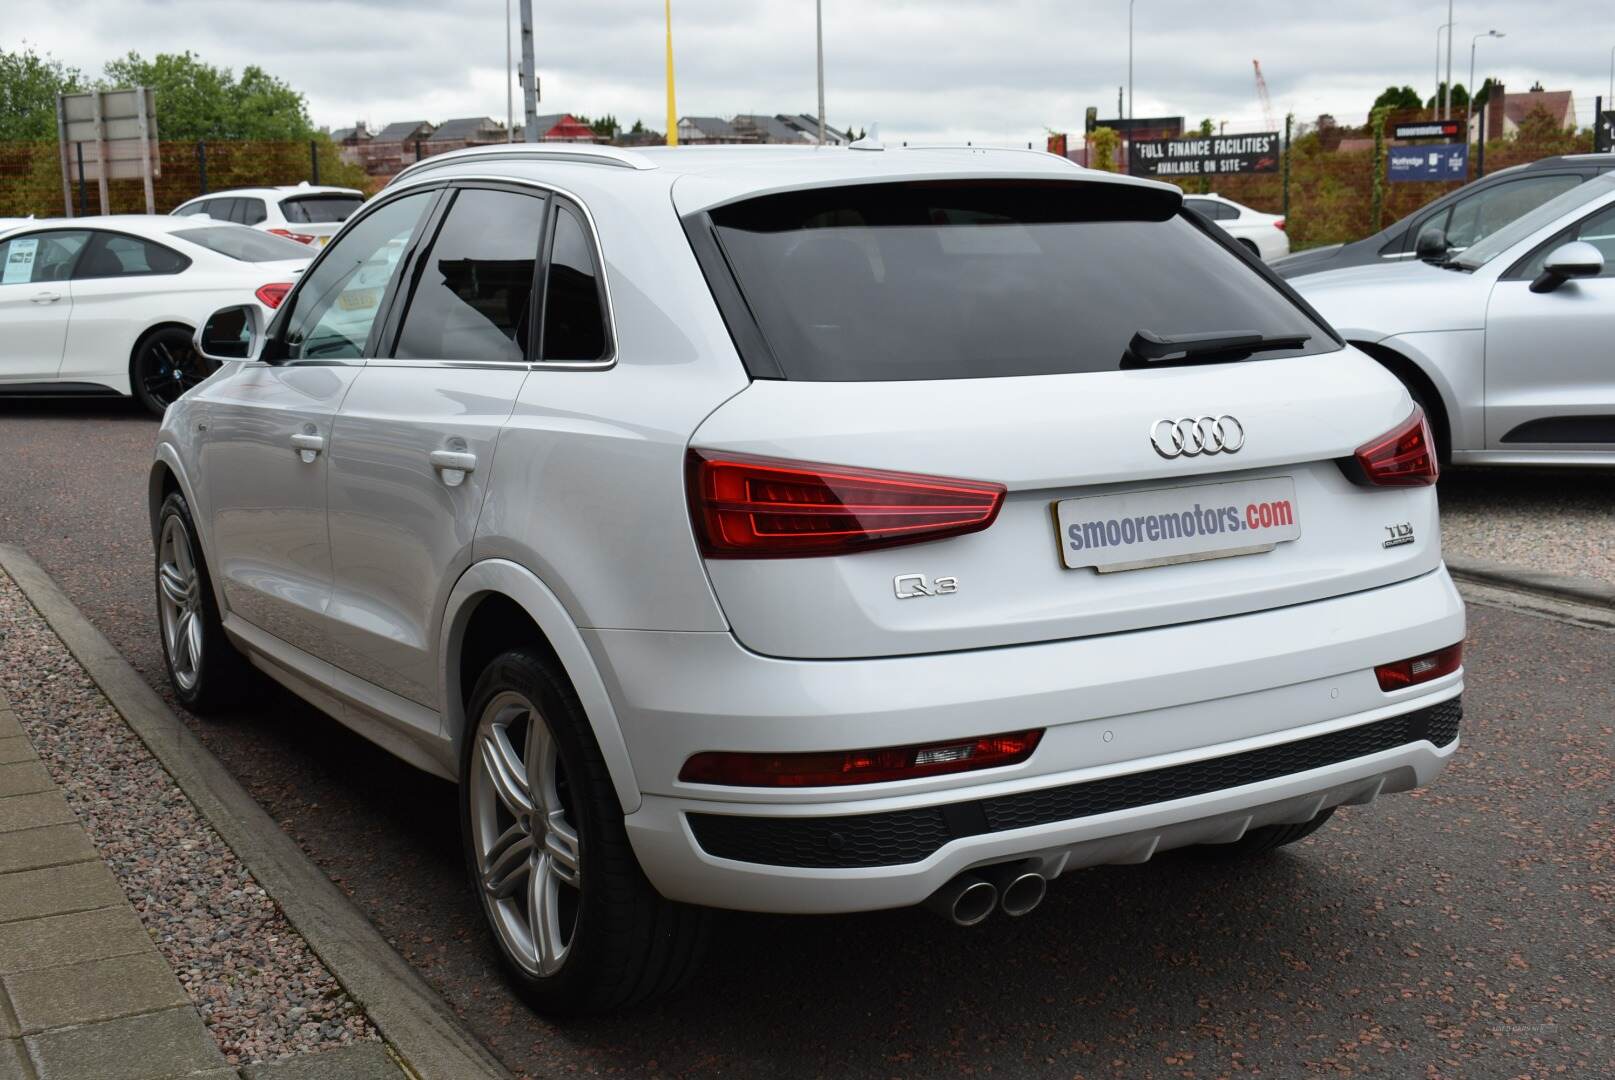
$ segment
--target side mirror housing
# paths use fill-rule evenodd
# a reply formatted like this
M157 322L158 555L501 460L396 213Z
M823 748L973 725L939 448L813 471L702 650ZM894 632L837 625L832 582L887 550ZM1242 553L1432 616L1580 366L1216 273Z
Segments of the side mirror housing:
M208 317L194 335L194 344L197 351L203 358L216 364L228 361L252 361L258 359L262 349L263 339L260 313L256 305L246 304L221 308Z
M1584 241L1571 241L1556 248L1547 255L1542 271L1529 287L1533 293L1544 293L1553 291L1569 279L1600 276L1604 267L1603 255L1597 247Z
M1449 252L1449 248L1444 230L1438 226L1429 226L1420 232L1416 240L1415 251L1417 257L1421 260L1429 262L1437 262L1445 260Z

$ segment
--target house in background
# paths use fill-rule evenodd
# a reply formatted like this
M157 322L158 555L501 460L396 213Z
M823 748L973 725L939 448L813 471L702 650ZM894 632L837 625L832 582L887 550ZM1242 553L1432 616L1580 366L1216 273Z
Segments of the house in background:
M804 114L796 115L739 114L728 120L718 117L687 116L680 118L678 125L680 143L700 144L726 143L808 145L818 143L818 118ZM850 141L847 134L826 125L825 140L827 145L843 145Z
M435 130L432 124L423 120L389 123L360 148L361 163L370 176L392 176L424 154L424 142Z
M542 115L536 118L535 127L538 133L537 142L595 142L604 141L592 128L578 120L572 113Z
M507 142L506 128L489 117L477 117L457 118L444 121L425 141L423 151L426 156L442 153L471 146L486 145Z
M718 117L684 116L678 120L678 137L681 144L721 143L734 143L743 141L729 122Z
M1572 91L1546 91L1538 84L1525 93L1507 94L1503 85L1494 84L1484 106L1487 140L1517 137L1521 123L1534 112L1540 109L1546 112L1560 129L1571 130L1578 128ZM1470 118L1469 135L1471 142L1478 138L1480 116L1478 112Z

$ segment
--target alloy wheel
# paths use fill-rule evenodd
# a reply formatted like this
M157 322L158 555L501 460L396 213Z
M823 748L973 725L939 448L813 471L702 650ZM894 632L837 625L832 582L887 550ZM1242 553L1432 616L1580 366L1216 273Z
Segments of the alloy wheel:
M178 515L170 515L163 524L159 547L158 582L161 625L170 665L175 682L185 691L193 690L200 678L203 660L203 618L200 578L188 533Z
M206 379L210 373L203 359L188 339L182 340L179 335L161 334L150 341L146 347L138 376L145 394L152 401L165 408L184 393Z
M470 813L475 856L486 909L508 957L526 972L544 977L558 972L568 957L577 926L581 884L580 838L572 819L572 794L554 737L538 709L521 692L503 691L490 700L477 725L471 770Z

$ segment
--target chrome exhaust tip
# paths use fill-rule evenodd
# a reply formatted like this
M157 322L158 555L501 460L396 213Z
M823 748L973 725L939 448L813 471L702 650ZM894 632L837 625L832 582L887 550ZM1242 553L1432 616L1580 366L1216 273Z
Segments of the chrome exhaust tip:
M1046 879L1034 867L1035 863L1020 862L987 868L985 875L998 891L1000 909L1008 916L1015 917L1026 915L1036 908L1044 899L1047 889Z
M936 891L925 901L925 905L960 927L976 926L986 920L998 904L998 890L993 884L972 874L961 874Z

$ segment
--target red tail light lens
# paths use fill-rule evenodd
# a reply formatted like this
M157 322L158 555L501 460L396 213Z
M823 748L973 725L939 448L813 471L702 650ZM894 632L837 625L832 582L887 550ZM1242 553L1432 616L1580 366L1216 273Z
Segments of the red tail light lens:
M770 754L762 753L703 752L689 758L679 774L680 781L729 786L768 787L841 786L903 780L1016 764L1029 759L1044 732L1039 729L1019 733L968 738L951 742L851 751Z
M256 290L255 295L260 302L270 309L277 309L293 286L288 282L278 282L263 285Z
M270 228L267 232L304 244L312 244L316 242L316 237L312 235L299 233L279 228Z
M697 535L706 556L750 558L844 554L869 548L933 540L986 529L1001 508L1006 488L998 484L901 473L690 451L688 487Z
M1379 665L1375 669L1376 678L1382 691L1391 692L1437 679L1457 671L1462 663L1462 642L1434 652L1402 661Z
M1407 420L1391 431L1359 447L1353 455L1362 482L1378 486L1427 486L1437 482L1439 471L1431 430L1422 409L1416 406Z
M1277 229L1282 230L1286 229L1286 220L1280 217L1274 224Z

